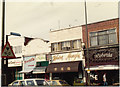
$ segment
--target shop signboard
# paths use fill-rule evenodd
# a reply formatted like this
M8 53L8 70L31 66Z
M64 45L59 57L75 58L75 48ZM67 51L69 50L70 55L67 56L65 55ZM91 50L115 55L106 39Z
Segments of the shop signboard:
M58 54L52 55L52 63L63 62L77 61L82 60L83 57L82 52L72 52L74 53L70 53Z
M8 59L8 67L15 67L22 66L22 62L21 58L19 59Z
M35 56L27 56L29 57L24 57L24 70L28 70L29 71L34 69L36 65Z
M118 51L119 51L118 48L106 48L104 49L94 49L94 52L93 50L89 50L89 59L90 63L89 64L90 66L103 65L112 65L110 64L114 65L118 65L119 61L118 63L118 57L119 59L118 54L119 56ZM86 56L86 61L87 61L87 57ZM86 51L85 54L86 55ZM86 63L87 66L87 62Z
M36 55L36 62L41 61L46 61L46 57L45 54L38 54L40 55Z

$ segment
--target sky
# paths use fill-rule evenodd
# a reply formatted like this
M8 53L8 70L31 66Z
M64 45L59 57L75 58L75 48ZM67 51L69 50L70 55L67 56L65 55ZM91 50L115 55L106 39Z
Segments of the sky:
M6 14L5 19L6 17L5 30L6 30L5 32L6 34L10 34L10 32L14 32L19 33L23 36L33 37L42 38L48 40L49 40L49 34L50 30L62 29L67 28L71 26L77 26L85 24L85 17L84 0L73 0L61 1L59 0L59 2L55 0L45 0L44 2L41 0L21 0L23 1L17 0L19 1L11 0L9 1L7 0L6 5ZM87 2L87 17L88 23L92 23L100 21L107 20L115 18L118 18L118 0L102 0L104 1L96 0L86 0ZM2 7L1 5L2 1L0 4L0 7Z

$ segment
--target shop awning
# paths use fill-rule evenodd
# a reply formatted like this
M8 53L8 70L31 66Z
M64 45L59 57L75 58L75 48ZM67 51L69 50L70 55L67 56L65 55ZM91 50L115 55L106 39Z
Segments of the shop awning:
M99 66L94 66L90 67L90 71L99 70L118 70L119 68L119 66L117 65L101 65ZM85 68L85 70L88 70L88 68Z
M35 67L33 70L33 74L45 73L46 67L47 66L43 67Z
M48 65L47 70L46 72L49 73L53 73L66 72L78 72L78 69L81 69L82 71L82 61L77 61L75 62L71 62L57 63L52 63Z
M24 70L19 72L20 73L28 73L34 70Z

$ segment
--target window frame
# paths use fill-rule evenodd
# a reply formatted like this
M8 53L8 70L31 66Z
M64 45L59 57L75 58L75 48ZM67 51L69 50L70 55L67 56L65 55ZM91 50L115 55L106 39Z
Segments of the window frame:
M115 44L117 44L117 28L116 27L114 28L103 30L91 32L89 32L89 39L90 47L101 46ZM100 36L104 36L105 34L107 37L107 41L108 39L107 44L100 44L99 38ZM116 39L115 37L116 41L115 43L110 43L110 39L109 41L110 37L109 36L113 34L115 34ZM95 37L97 38L97 45L92 45L91 40L94 36ZM99 35L99 32L103 32L101 31L106 31L108 33L104 34ZM115 31L111 33L108 31L113 30ZM96 35L92 35L91 33L96 33Z
M82 40L80 39L74 39L76 40L71 40L59 42L51 43L51 52L58 52L69 51L76 50L80 50L82 48L81 44L82 46ZM77 44L76 49L73 48L73 43L72 45L73 41L77 41L77 42L76 46ZM56 48L53 47L55 47L54 44L57 44L57 51L56 49L55 51ZM64 47L64 48L63 50L63 45L62 45L64 42L64 46L66 43L66 47ZM67 47L68 44L70 46ZM79 43L80 45L80 46L78 45ZM67 44L67 42L68 42L68 43ZM78 46L79 46L79 47L78 48Z

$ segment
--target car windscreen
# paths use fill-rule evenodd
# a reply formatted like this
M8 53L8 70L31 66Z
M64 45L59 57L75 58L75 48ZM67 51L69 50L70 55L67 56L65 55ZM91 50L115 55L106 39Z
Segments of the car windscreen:
M46 81L42 80L36 80L36 82L38 86L42 86L46 84L43 83Z
M60 84L68 84L66 81L62 80L58 82L62 83Z

